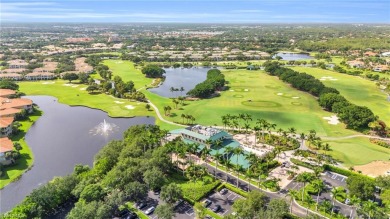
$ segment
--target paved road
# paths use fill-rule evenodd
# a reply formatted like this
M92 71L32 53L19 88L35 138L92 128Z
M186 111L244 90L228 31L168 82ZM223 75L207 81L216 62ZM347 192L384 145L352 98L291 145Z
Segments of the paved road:
M245 191L248 191L248 187L251 190L258 190L263 192L271 199L279 198L286 199L286 195L282 193L274 193L262 190L252 185L249 187L247 182L243 181L244 180L239 179L238 183L240 188ZM224 181L226 181L226 173L218 169L215 173L215 167L210 165L206 163L205 163L201 165L204 165L210 173L214 175L218 178ZM294 203L292 207L292 213L300 217L304 217L308 214L306 214L306 209L303 208L299 206ZM235 176L234 176L229 173L227 175L227 182L235 186L237 181Z
M152 107L155 111L159 119L164 122L169 124L176 125L184 127L187 127L187 125L180 124L173 122L167 120L162 117L158 108L149 100L148 101L148 102Z

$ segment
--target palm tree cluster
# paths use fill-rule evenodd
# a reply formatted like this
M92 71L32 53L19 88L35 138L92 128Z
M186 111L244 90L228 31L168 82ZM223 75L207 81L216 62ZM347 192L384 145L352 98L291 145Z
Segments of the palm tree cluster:
M196 120L194 116L186 114L181 114L182 122L183 124L194 124L195 120ZM184 120L186 120L186 123L185 122Z

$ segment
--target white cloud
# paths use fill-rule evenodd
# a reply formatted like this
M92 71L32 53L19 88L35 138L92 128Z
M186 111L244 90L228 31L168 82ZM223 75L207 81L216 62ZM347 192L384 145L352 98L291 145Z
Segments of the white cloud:
M241 9L239 10L234 10L231 12L236 13L256 13L265 12L269 12L265 10L251 9Z

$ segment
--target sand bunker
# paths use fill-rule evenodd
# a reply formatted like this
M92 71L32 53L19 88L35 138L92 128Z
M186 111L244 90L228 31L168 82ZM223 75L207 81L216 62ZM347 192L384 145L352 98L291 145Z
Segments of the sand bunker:
M78 85L72 85L74 86L70 86L74 88L80 86Z
M54 84L56 82L44 82L41 84Z
M244 91L249 91L249 89L244 89Z
M294 99L299 99L301 97L293 96L295 97L291 97Z
M113 101L118 104L123 104L125 102L117 101Z
M328 124L336 125L340 123L340 122L337 116L335 115L330 116L332 117L323 117L323 119L328 120Z
M114 63L119 64L123 63L123 61L122 61L118 61Z
M327 81L325 80L335 81L339 79L334 78L331 76L324 76L319 79L322 81Z
M127 105L125 106L126 108L131 110L135 108L135 107L131 105Z
M390 161L373 161L371 163L359 166L355 166L354 169L357 171L361 170L363 174L366 174L370 176L375 177L382 175L390 175Z
M71 84L63 84L63 86L74 86Z
M277 95L281 96L282 95L284 94L282 93L277 93Z
M229 90L233 92L235 90Z
M86 90L86 88L80 88L80 90Z

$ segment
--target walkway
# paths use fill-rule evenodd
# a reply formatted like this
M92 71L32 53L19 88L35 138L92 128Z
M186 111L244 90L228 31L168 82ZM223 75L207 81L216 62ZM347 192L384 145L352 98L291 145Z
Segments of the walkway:
M148 101L148 102L152 107L155 111L159 119L164 122L170 124L184 127L188 127L186 125L180 124L166 120L167 119L164 119L160 113L159 109L149 100Z

